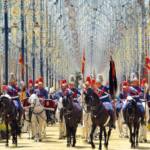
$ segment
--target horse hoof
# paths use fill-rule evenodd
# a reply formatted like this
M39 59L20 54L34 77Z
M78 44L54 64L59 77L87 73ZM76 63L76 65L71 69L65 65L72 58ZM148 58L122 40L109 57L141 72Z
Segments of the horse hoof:
M147 143L147 139L144 139L144 142Z
M108 148L107 144L104 144L104 146L105 150L108 150Z
M67 144L67 147L70 147L70 144Z
M95 145L93 143L92 145L92 149L95 149Z
M42 139L39 139L39 142L42 142Z
M125 135L124 138L129 138L129 136L127 135Z
M8 143L4 145L6 146L7 147L8 147Z

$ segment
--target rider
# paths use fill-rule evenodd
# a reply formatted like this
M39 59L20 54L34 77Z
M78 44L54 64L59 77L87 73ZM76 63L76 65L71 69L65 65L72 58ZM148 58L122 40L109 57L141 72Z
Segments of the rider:
M131 81L131 85L129 89L130 91L130 95L136 102L141 115L141 123L144 124L145 124L144 120L145 112L144 108L142 104L141 98L143 98L143 94L141 89L139 85L139 82L137 78L135 78Z
M121 90L119 94L118 100L116 104L116 111L119 113L124 103L126 103L126 100L128 95L128 91L129 83L127 81L123 81L121 84Z
M41 76L38 81L38 89L35 90L35 92L40 99L40 100L43 104L44 100L48 99L48 92L44 87L43 79ZM49 121L49 112L50 111L46 110L47 122Z
M63 117L62 101L62 97L63 98L67 95L68 91L67 93L68 89L68 85L66 80L64 79L60 81L60 89L56 94L58 98L58 102L59 100L58 105L59 119L59 139L63 139L66 135L65 130L65 125Z
M142 91L139 85L139 81L138 81L137 77L134 76L134 78L131 78L130 85L128 89L129 89L129 94L127 94L133 98L131 99L134 99L135 100L141 116L141 123L144 124L146 123L144 121L145 111L141 101L141 97L143 96ZM123 112L125 118L125 113L126 109L129 105L130 104L127 100L126 104L125 102L123 106Z
M14 73L11 73L11 74L8 87L7 88L7 93L12 99L19 113L18 120L18 124L20 125L21 124L21 120L23 109L21 103L19 99L19 95L18 95L20 90L19 89L17 85L16 80Z
M73 99L75 102L79 103L79 98L81 94L79 90L77 90L79 89L75 87L75 83L73 81L69 83L68 87L70 91L70 95Z
M102 101L105 107L108 111L111 118L112 123L111 127L114 128L115 128L115 115L113 107L111 101L108 87L104 86L103 83L103 76L100 74L98 74L97 79L97 91L96 91L99 97L100 101Z

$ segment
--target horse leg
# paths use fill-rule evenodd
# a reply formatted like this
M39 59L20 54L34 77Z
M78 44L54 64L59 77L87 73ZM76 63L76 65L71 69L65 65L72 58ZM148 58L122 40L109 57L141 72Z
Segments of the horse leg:
M20 127L18 125L16 120L15 122L14 135L14 143L16 147L18 143L17 142L17 135L20 135L21 133Z
M102 148L102 137L103 129L104 128L100 127L99 140L99 150L103 149Z
M111 135L112 128L110 127L108 132L106 144L108 146L106 148L108 149L109 140Z
M94 147L95 149L95 145L93 141L93 135L96 128L96 126L97 125L93 124L92 125L90 136L90 143L93 149Z
M71 132L70 127L66 125L66 129L67 141L67 147L70 147L71 141Z
M13 146L17 146L16 143L16 139L17 129L18 131L17 126L17 122L13 121L11 125L11 129L12 137L12 142Z
M107 150L108 145L107 142L107 134L106 129L107 128L103 127L104 135L104 145Z
M72 147L75 147L76 141L76 133L77 127L76 125L73 129L72 133L73 135L73 142Z
M133 148L133 144L134 146L133 141L133 140L132 127L130 126L129 125L130 137L131 148Z
M136 136L136 146L138 146L139 134L139 123L138 126L136 128L136 134L135 132ZM135 124L135 126L136 126L136 125Z
M6 127L6 147L8 147L9 143L8 145L9 141L9 134L8 123L7 122L5 123Z

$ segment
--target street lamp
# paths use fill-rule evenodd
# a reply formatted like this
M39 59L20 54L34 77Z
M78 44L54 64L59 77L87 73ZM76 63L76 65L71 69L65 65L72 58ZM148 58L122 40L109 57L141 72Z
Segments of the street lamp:
M5 83L7 86L8 82L8 36L9 32L8 23L8 1L6 0L4 0L4 25L5 29L4 27L5 35L4 37L5 41L5 50L4 48L5 54L5 64L4 62L5 66L5 75L4 73L5 79Z

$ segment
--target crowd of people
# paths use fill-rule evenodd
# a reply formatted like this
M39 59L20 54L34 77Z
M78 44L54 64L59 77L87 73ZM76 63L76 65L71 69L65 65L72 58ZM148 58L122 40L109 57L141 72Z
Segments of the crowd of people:
M39 98L40 98L41 102L41 104L44 100L48 99L55 100L59 100L60 97L65 97L69 96L70 97L76 102L82 105L81 99L82 95L84 95L88 94L88 92L94 91L99 97L100 101L102 101L105 106L110 114L111 118L113 122L112 127L116 128L115 127L115 115L114 110L119 111L122 107L124 111L128 105L128 98L129 96L133 98L134 98L137 103L142 116L142 118L144 118L144 114L145 112L142 103L141 105L142 100L147 99L145 100L150 101L150 91L148 86L148 82L144 78L141 83L141 84L136 76L129 81L123 81L120 85L119 94L117 94L116 99L112 99L110 94L109 93L109 86L108 84L104 85L103 82L103 77L102 75L98 75L96 79L92 78L93 77L88 76L82 86L82 88L79 88L75 87L75 83L74 80L67 83L67 80L61 80L60 84L60 88L56 91L53 87L49 90L46 88L44 86L43 78L41 77L34 82L35 81L29 80L28 83L28 88L23 81L20 84L20 86L17 85L17 81L14 74L11 74L9 82L9 85L3 87L3 92L7 93L8 95L12 97L12 99L15 99L15 104L19 111L22 111L24 102L30 97L32 93L36 93ZM47 122L49 122L51 118L50 119L50 114L48 110L46 112L47 118ZM142 123L144 123L144 119L142 119Z

